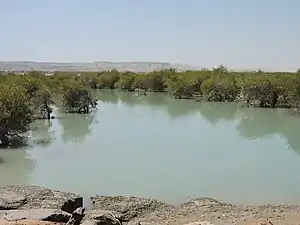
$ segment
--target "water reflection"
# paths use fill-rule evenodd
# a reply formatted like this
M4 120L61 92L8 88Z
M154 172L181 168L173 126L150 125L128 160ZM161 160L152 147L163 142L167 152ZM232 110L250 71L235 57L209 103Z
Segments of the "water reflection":
M300 135L296 131L300 126L300 119L290 115L284 110L276 109L258 109L246 108L237 103L200 103L202 102L196 103L192 100L176 100L167 94L157 93L149 93L148 96L137 96L133 93L110 92L102 91L98 96L102 102L116 103L120 101L130 106L141 105L145 105L154 110L159 109L166 111L173 119L198 113L210 123L216 125L221 121L237 121L236 130L244 137L248 139L259 138L268 136L278 134L286 138L289 146L300 154Z
M299 128L300 122L300 118L296 120L295 117L287 115L287 112L279 110L266 109L262 110L250 109L245 109L240 112L239 115L241 119L237 127L237 129L241 135L247 138L260 138L277 134L286 138L288 145L298 153L300 153L300 142L299 137L300 137L298 132L296 132Z
M6 149L8 150L1 149L0 152L0 186L2 186L10 184L27 184L29 181L33 170L34 170L35 166L35 162L26 151L27 150L21 149L17 150L13 149Z
M170 99L169 96L161 93L150 93L146 96L141 93L123 92L104 90L106 91L101 91L97 92L97 96L98 98L101 102L115 104L121 102L130 106L139 105L150 105L155 107L156 106L163 106L168 103L169 99Z
M105 90L107 91L97 91L96 94L98 99L104 102L114 104L118 103L119 99L119 96L117 92L113 91ZM124 94L125 96L125 93Z
M91 113L87 114L66 114L62 112L61 111L58 115L59 118L57 119L59 124L60 124L62 130L61 133L61 137L64 142L80 142L84 141L87 136L91 135L93 127L97 122L96 119L96 111L92 111Z
M300 201L299 189L300 183L295 178L300 167L299 160L292 151L286 151L285 139L291 148L300 153L299 139L296 131L299 130L300 118L294 117L280 110L250 109L234 103L198 103L192 100L176 100L167 94L157 93L150 93L146 96L132 93L101 91L99 95L99 110L87 115L83 114L66 114L60 109L55 110L57 119L50 121L38 121L33 125L32 138L38 140L52 140L46 145L36 145L28 151L38 162L30 161L24 150L14 151L0 151L0 177L10 174L8 178L2 179L0 185L10 183L31 183L65 191L72 191L90 195L96 194L111 195L136 195L164 200L174 203L185 201L188 197L207 196L232 201L244 200L253 203L262 203L274 201L283 202ZM27 174L35 167L31 177Z
M200 106L199 111L202 117L204 118L212 124L215 125L222 120L229 121L231 121L235 119L236 113L240 110L241 106L239 104L233 103L220 103L209 102L205 103L199 103Z
M48 147L55 139L55 130L52 130L52 120L37 120L31 127L31 141L35 144L39 145L43 147Z

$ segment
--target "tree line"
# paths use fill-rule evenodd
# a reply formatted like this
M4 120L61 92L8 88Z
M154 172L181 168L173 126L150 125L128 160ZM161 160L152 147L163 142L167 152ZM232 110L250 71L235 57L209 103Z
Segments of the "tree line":
M51 119L52 107L53 104L62 104L67 112L74 113L89 113L91 109L95 108L97 104L96 98L93 94L93 89L117 89L125 91L142 91L146 94L149 92L168 92L178 99L195 99L198 101L220 101L225 102L242 101L246 104L258 107L264 107L273 108L277 107L284 108L299 108L300 92L300 73L276 72L271 73L262 71L244 72L231 71L222 66L210 70L206 69L198 71L190 71L178 72L173 69L154 71L148 73L120 72L116 70L97 72L56 72L48 77L44 72L36 71L31 71L21 75L15 74L11 72L2 72L0 75L0 105L1 109L0 120L0 144L7 145L13 140L22 136L30 128L30 124L36 119Z
M125 91L164 92L168 92L178 99L195 99L199 101L218 101L222 102L243 101L247 104L258 107L277 108L298 108L300 97L300 71L295 73L283 72L264 72L260 70L251 72L241 72L231 71L222 66L209 70L176 72L174 69L170 69L145 73L123 72L119 72L115 70L99 72L90 72L80 73L80 76L73 76L79 73L58 72L49 78L49 84L52 79L52 85L56 85L61 82L68 82L76 77L92 89L117 89Z
M18 144L26 139L25 133L30 130L30 125L37 119L53 119L52 112L52 106L55 104L62 104L67 112L74 113L89 113L91 108L95 108L97 104L96 99L91 89L86 83L74 76L72 79L61 81L59 76L54 79L46 76L42 73L38 71L32 71L22 75L11 73L4 73L0 74L0 145L3 147L7 147L13 144Z

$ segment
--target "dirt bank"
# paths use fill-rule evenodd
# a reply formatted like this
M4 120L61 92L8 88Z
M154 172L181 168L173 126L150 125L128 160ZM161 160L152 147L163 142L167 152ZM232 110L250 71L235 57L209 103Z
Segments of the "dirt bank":
M0 224L42 224L46 225L59 224L82 224L86 225L91 224L101 224L106 225L119 224L140 225L181 224L188 224L194 222L200 222L194 224L210 224L205 222L209 222L212 224L270 224L300 224L300 205L272 205L256 206L234 205L207 198L201 198L192 200L179 206L174 206L155 200L136 197L125 197L119 196L115 197L99 196L90 197L93 203L93 210L84 210L84 199L75 194L62 192L35 186L14 185L0 188Z

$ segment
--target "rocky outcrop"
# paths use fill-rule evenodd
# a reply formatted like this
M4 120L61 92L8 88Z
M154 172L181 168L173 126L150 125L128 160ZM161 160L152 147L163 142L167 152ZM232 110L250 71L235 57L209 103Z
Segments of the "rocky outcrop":
M110 212L106 211L93 211L95 212L88 213L82 221L82 223L80 224L87 225L122 225L122 220Z
M209 198L198 198L178 206L174 206L151 199L147 199L135 197L118 197L96 196L89 198L84 198L72 193L67 193L35 186L14 185L0 188L0 224L10 225L11 224L36 225L40 224L45 225L63 224L68 225L127 225L156 225L169 224L192 225L247 224L299 224L300 220L300 205L277 205L255 206L239 206L225 203Z
M71 214L65 212L60 210L46 209L29 209L27 210L12 210L5 212L3 216L2 215L2 219L7 221L10 222L24 220L36 220L41 221L58 222L65 223L69 221L71 217Z
M6 221L7 223L19 221L44 221L60 223L65 223L70 225L89 224L118 224L127 223L136 218L141 217L159 210L160 212L170 210L175 207L155 200L133 197L114 197L96 196L89 199L84 198L72 193L67 193L36 186L14 185L0 188L0 212L1 221ZM93 204L92 210L90 205L86 211L86 205Z
M103 196L96 196L92 198L95 204L95 209L101 209L114 212L118 212L120 215L120 219L127 222L137 217L141 217L144 215L158 211L170 211L175 208L175 207L159 201L151 199L147 199L135 197L131 197L115 196L111 197Z
M14 191L9 191L1 193L0 198L0 210L8 210L20 208L21 206L25 204L25 197L23 194L12 192Z
M7 186L0 188L0 210L21 209L39 209L43 208L54 209L59 209L68 201L72 201L79 197L78 195L71 193L67 193L45 188L40 187L36 186L17 185Z

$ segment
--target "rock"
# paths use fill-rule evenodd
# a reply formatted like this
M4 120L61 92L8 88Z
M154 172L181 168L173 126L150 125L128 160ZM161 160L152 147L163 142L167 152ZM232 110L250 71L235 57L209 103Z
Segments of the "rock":
M0 194L0 210L7 210L16 209L20 207L25 204L25 200L26 200L25 196L19 193L16 193L12 191L8 191L5 193Z
M54 222L43 221L31 220L23 220L19 221L15 221L11 222L7 221L0 221L0 224L3 225L58 225L58 223Z
M162 225L162 223L152 222L148 223L150 222L136 222L132 223L128 223L127 225ZM165 223L163 223L163 225L167 224Z
M185 203L181 204L181 208L184 209L191 209L207 207L207 206L211 208L220 206L222 203L214 199L210 198L198 198L196 199L192 199L189 201Z
M60 209L66 202L70 201L74 201L75 206L78 202L78 200L74 200L80 196L71 193L67 193L45 188L40 187L36 186L18 185L11 185L0 188L0 209L4 210L11 209L41 209L45 208L52 209ZM77 208L74 206L74 209L69 213L72 213L75 209L82 206L82 201ZM69 205L67 204L66 208L68 208Z
M89 217L83 224L88 225L88 224L103 225L121 225L121 223L119 219L115 217L112 213L104 212L102 213L94 214Z
M189 223L187 224L183 224L186 225L214 225L209 222L199 221L196 222Z
M95 201L94 207L96 210L98 209L110 211L117 212L121 214L120 220L126 222L124 221L129 221L136 217L138 217L157 211L161 212L165 211L169 211L175 207L165 203L151 199L148 199L136 197L132 197L112 196L113 197L105 196L96 196L91 200Z
M85 208L81 207L79 208L78 208L71 214L74 215L78 215L83 216L85 211Z
M122 215L123 214L114 211L100 210L90 210L92 211L87 211L83 220L85 221L86 220L94 220L103 215L113 215L113 217L120 221L121 222L122 222L120 218Z
M11 210L7 211L3 217L0 219L3 219L10 222L10 221L29 220L47 221L52 222L62 222L66 223L71 218L71 214L58 210L48 209L33 209L31 210Z
M97 222L93 220L86 220L82 222L81 225L97 225Z
M273 225L273 223L268 219L249 219L251 220L246 220L245 223L247 225Z
M162 202L151 199L147 199L136 197L111 197L97 196L90 199L73 194L61 192L35 186L14 185L0 188L0 225L8 225L12 224L27 225L53 225L57 223L72 225L77 225L81 224L86 225L118 225L122 224L131 225L161 225L170 224L201 225L224 224L259 225L286 224L291 220L290 224L300 224L300 205L283 205L241 206L224 203L210 198L198 198L177 206L172 206ZM259 219L257 218L269 218L273 221ZM188 222L201 220L201 221L190 223ZM212 222L203 222L206 220Z
M69 213L72 213L77 209L83 206L83 198L81 197L77 197L79 198L71 199L68 200L62 205L61 210L62 210Z
M78 225L80 224L82 220L85 215L85 209L83 207L79 207L81 208L77 208L72 214L72 218L67 222L67 225Z
M89 210L93 210L94 204L90 197L86 197L77 197L79 198L71 199L67 201L62 205L61 210L62 210L69 213L73 213L76 209L81 208L81 207L85 209L85 211Z

